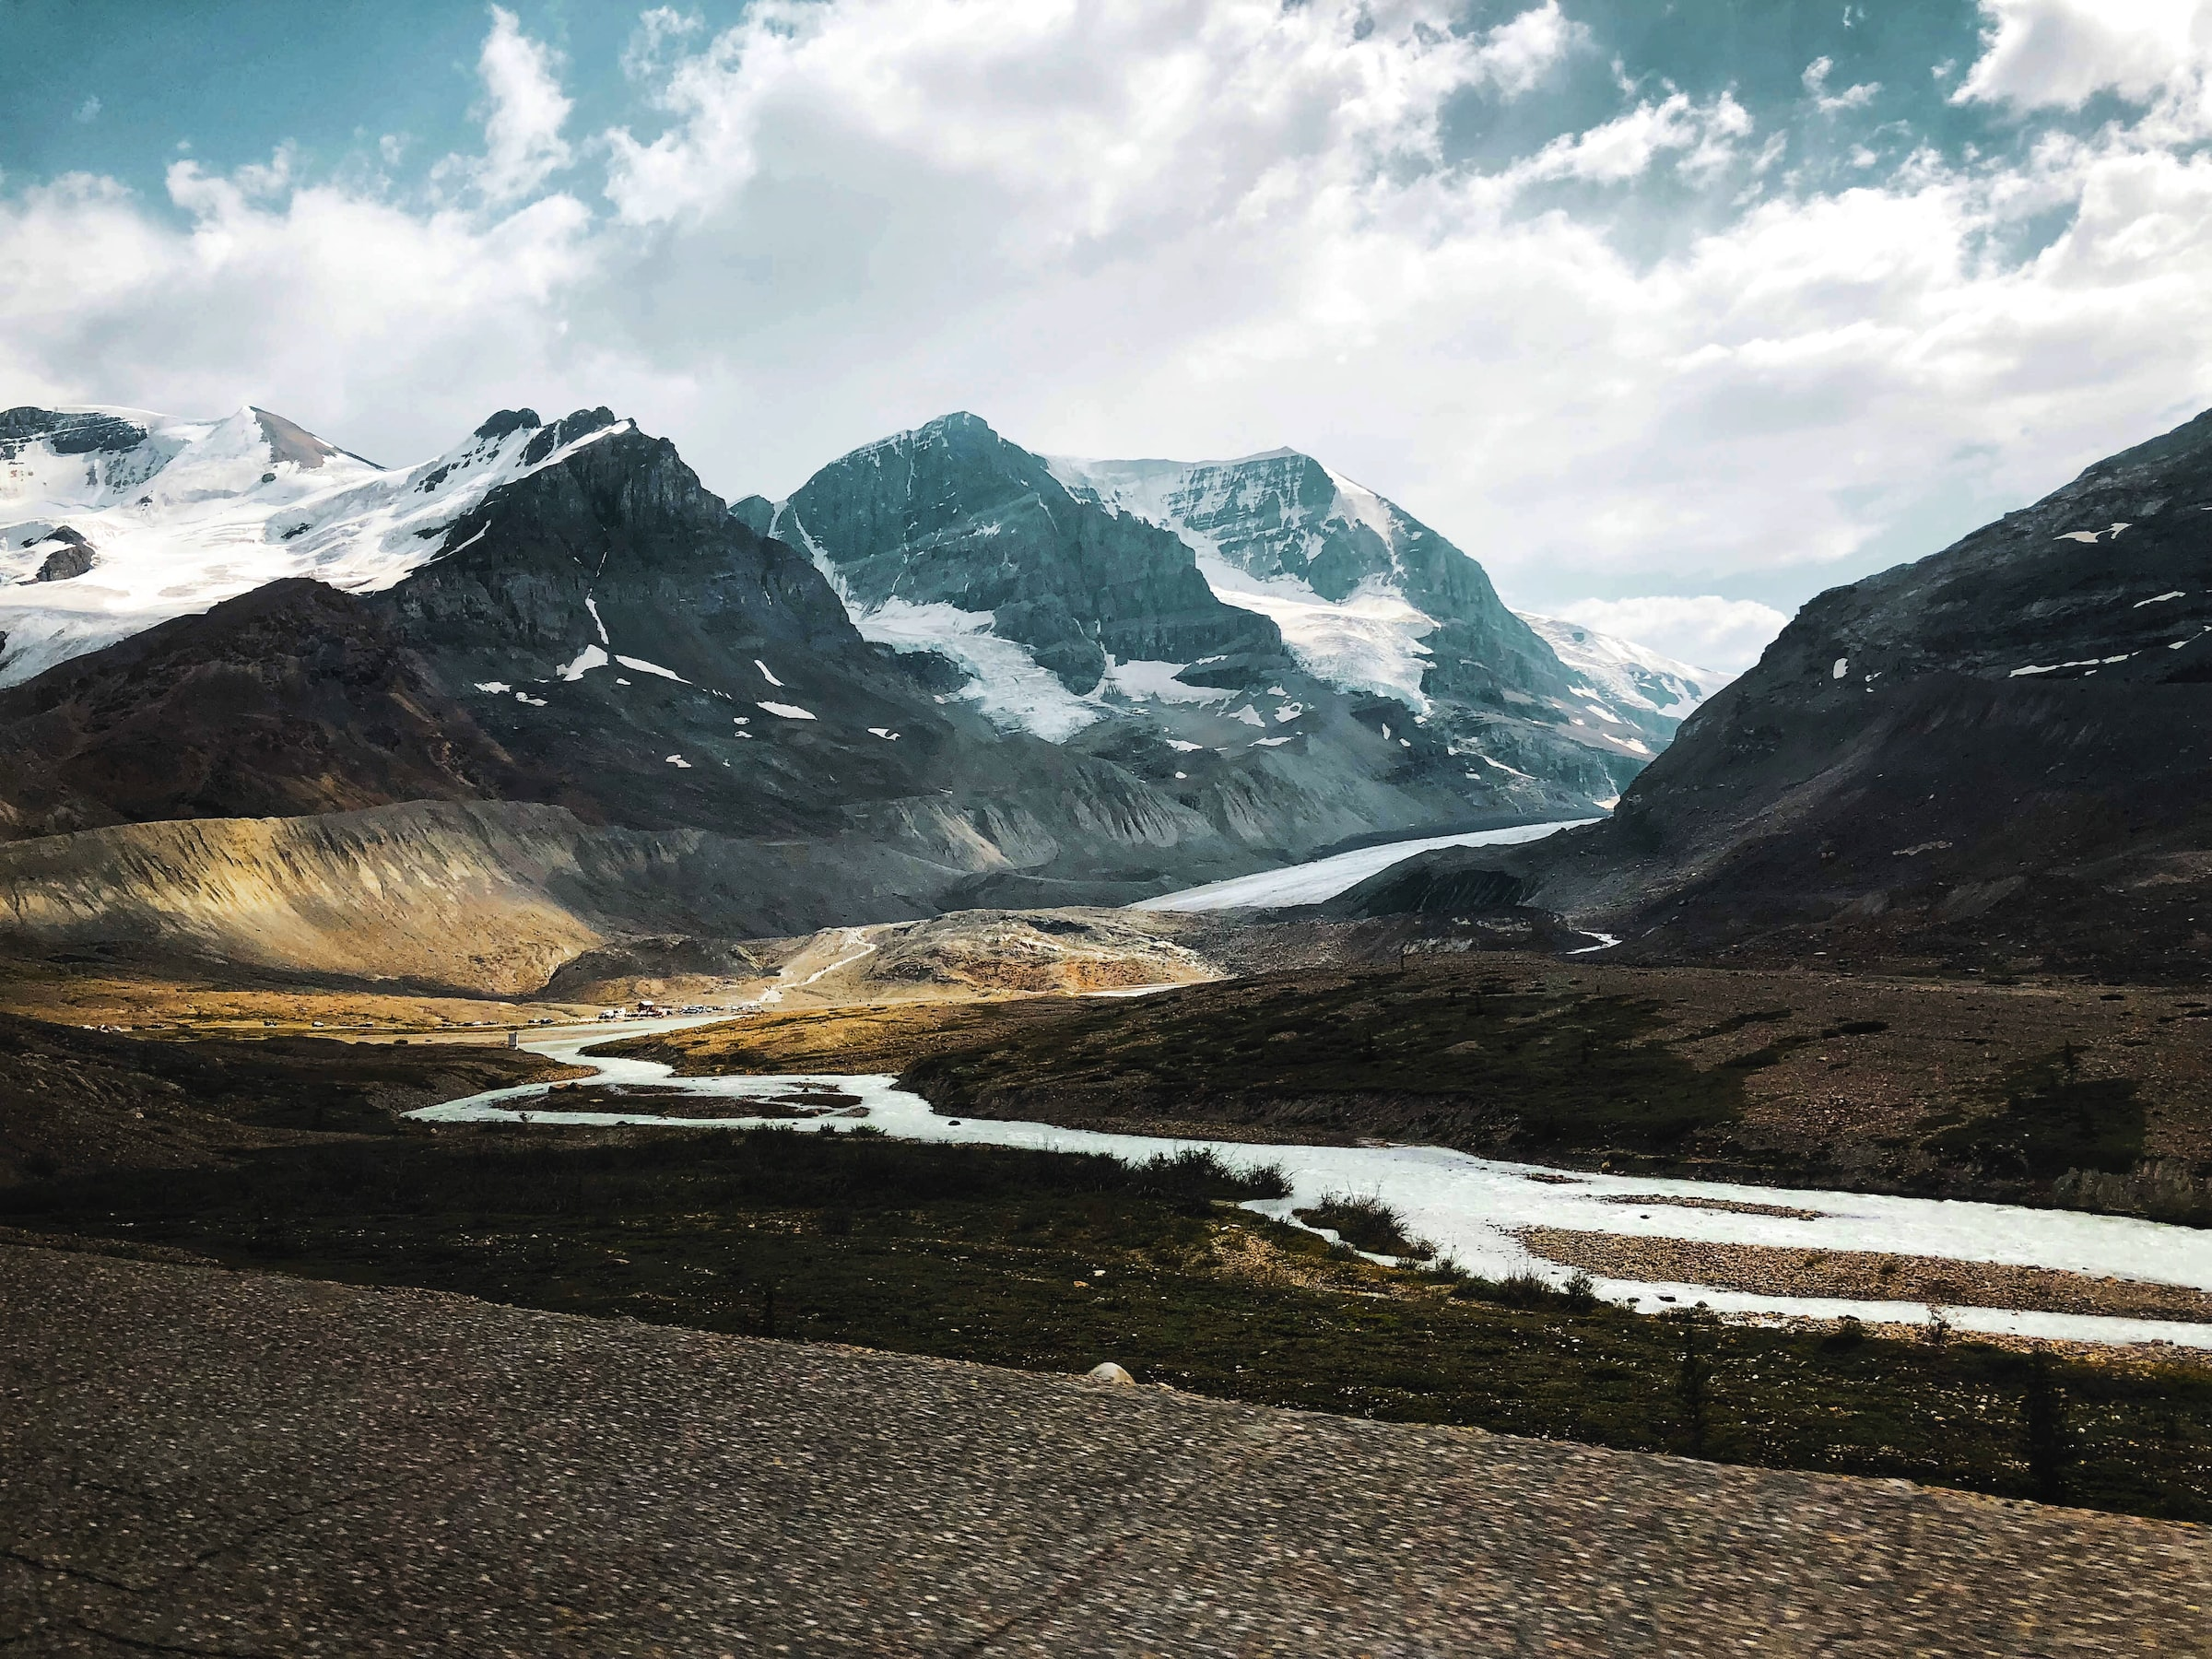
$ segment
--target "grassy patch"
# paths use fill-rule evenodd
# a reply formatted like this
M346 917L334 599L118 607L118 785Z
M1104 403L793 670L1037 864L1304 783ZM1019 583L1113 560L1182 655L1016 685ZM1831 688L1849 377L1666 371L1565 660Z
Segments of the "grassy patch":
M1331 1230L1354 1249L1367 1253L1424 1261L1434 1256L1434 1248L1406 1233L1400 1213L1377 1198L1370 1196L1330 1196L1315 1206L1296 1211L1297 1218L1312 1227Z
M2148 1514L2212 1520L2212 1377L2052 1362L2037 1382L2027 1357L1956 1340L1940 1347L1640 1318L1535 1284L1500 1284L1345 1261L1312 1236L1226 1206L1280 1186L1193 1157L1133 1167L1108 1159L782 1130L589 1132L452 1125L439 1130L259 1150L227 1167L50 1181L0 1190L0 1218L25 1227L182 1246L226 1261L360 1283L422 1286L536 1308L866 1346L1072 1373L1113 1358L1140 1376L1221 1397L1705 1455L1728 1461L1892 1476L2019 1496L2053 1488L2068 1501ZM1260 1276L1241 1265L1263 1256L1296 1270Z
M2018 1066L2006 1080L2002 1109L1941 1131L1926 1142L1932 1150L2030 1178L2051 1179L2071 1171L2132 1171L2144 1154L2145 1110L2134 1078L2081 1076L2077 1055L2068 1047Z
M1049 1100L1055 1112L1160 1120L1201 1114L1213 1121L1418 1135L1449 1144L1538 1151L1676 1150L1695 1135L1736 1122L1742 1107L1740 1077L1725 1069L1702 1070L1658 1040L1665 1022L1655 1003L1630 997L1560 991L1504 980L1477 981L1452 969L1237 982L1194 989L1111 1009L1075 1008L1055 1018L1005 1022L912 1062L901 1078L943 1111L1015 1116L1028 1100Z

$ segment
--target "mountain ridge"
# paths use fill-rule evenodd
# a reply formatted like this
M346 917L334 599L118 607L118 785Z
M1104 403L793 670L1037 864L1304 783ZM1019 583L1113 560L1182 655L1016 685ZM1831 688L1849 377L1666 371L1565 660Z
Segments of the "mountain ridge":
M1934 554L1819 594L1802 609L1757 664L1688 719L1673 745L1630 785L1610 820L1500 859L1426 854L1430 872L1493 868L1519 876L1523 900L1623 936L1637 954L1939 960L2003 971L2038 967L2159 974L2200 972L2212 941L2212 410L2090 466L2066 484Z
M1534 780L1471 800L1453 759L1391 701L1339 694L1301 675L1267 620L1214 597L1176 536L1126 514L1102 519L1031 466L1015 505L1105 526L1078 547L1129 552L1133 572L1105 568L1092 589L1009 578L993 596L1016 605L1103 591L1101 614L1063 638L1097 653L1083 728L1054 743L960 695L969 673L928 643L868 639L813 559L709 492L671 444L598 407L547 422L528 409L500 411L435 462L387 472L251 408L217 423L12 412L17 552L25 566L81 536L100 559L90 578L5 589L12 618L51 622L37 651L8 658L22 678L0 690L0 837L24 848L10 933L55 948L155 934L161 949L246 949L220 928L172 936L100 865L162 844L161 890L248 892L239 859L324 861L316 905L336 906L353 870L380 891L405 867L330 851L337 819L371 825L439 870L533 813L529 845L561 845L551 868L598 871L586 923L555 928L546 950L618 946L626 929L665 937L697 924L734 937L980 903L1121 902L1382 835L1468 830L1572 811L1580 797ZM727 900L671 915L642 836L725 851L684 855ZM175 563L209 582L148 585L164 513L180 535ZM386 959L377 972L455 982L429 938L409 935L420 972ZM277 930L322 972L335 960L316 925ZM1225 645L1191 666L1123 653ZM260 563L208 563L227 535ZM1030 649L989 632L987 649Z
M1142 716L1176 744L1219 749L1228 733L1192 712L1210 700L1251 721L1214 693L1241 693L1265 726L1322 706L1358 708L1375 734L1406 748L1473 811L1559 817L1605 808L1715 677L1669 663L1674 679L1635 678L1623 663L1656 658L1627 644L1569 667L1547 639L1504 606L1477 562L1382 498L1288 448L1230 463L1088 462L1030 453L964 411L848 451L781 501L749 496L733 512L807 549L870 639L943 655L966 677L962 693L999 722L1066 742L1099 743L1095 727L1116 712ZM1136 608L1155 615L1171 604L1204 625L1198 633L1130 635L1095 598L1117 586L1154 590ZM1094 597L1067 602L1086 583Z

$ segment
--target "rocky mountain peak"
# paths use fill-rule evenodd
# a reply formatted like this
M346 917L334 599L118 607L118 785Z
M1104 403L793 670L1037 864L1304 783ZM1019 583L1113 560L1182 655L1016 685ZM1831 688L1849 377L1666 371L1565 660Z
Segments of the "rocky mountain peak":
M479 441L495 443L502 438L517 430L534 430L543 424L535 410L527 408L497 410L471 434Z
M1007 441L976 416L959 412L853 452L820 470L770 515L771 531L805 547L864 618L888 613L894 624L926 607L942 607L947 632L988 631L1027 647L1037 664L1077 697L1098 688L1112 658L1188 665L1206 657L1280 657L1280 637L1265 619L1220 603L1197 572L1189 549L1178 537L1125 512L1071 496L1041 458Z

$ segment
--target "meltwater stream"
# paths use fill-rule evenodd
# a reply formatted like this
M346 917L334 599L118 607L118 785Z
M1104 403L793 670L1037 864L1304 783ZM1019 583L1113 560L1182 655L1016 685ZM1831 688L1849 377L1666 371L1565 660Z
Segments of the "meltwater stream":
M1525 1271L1562 1283L1570 1270L1529 1253L1513 1234L1538 1226L1711 1242L1885 1253L2034 1267L2212 1290L2212 1232L2124 1218L1974 1203L1563 1171L1421 1146L1322 1147L1113 1135L1030 1123L945 1117L887 1076L827 1074L676 1077L664 1063L582 1053L612 1039L707 1023L719 1016L609 1023L545 1033L522 1043L529 1052L598 1069L593 1084L650 1084L693 1098L698 1111L673 1093L650 1098L659 1111L583 1112L553 1109L544 1083L497 1089L409 1113L429 1123L524 1122L539 1124L848 1128L860 1122L899 1137L1148 1159L1158 1153L1204 1147L1235 1169L1276 1165L1294 1189L1288 1199L1252 1201L1244 1207L1277 1218L1332 1194L1376 1196L1404 1216L1407 1229L1476 1273L1497 1277ZM1600 1296L1650 1313L1701 1302L1716 1312L1919 1324L1932 1317L1928 1304L1783 1296L1682 1284L1596 1279ZM1947 1305L1942 1315L1956 1329L2116 1344L2155 1342L2212 1349L2212 1324ZM859 1100L842 1111L796 1118L747 1114L746 1104L783 1100L805 1108L804 1092L830 1087ZM1810 1219L1679 1206L1665 1199L1714 1199L1815 1212ZM1655 1200L1649 1208L1617 1202L1628 1194Z

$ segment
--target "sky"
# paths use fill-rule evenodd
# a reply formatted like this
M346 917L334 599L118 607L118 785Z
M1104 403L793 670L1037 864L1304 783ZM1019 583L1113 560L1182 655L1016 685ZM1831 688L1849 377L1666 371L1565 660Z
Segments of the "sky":
M959 408L1043 453L1205 459L1292 445L1395 500L1478 559L1515 606L1566 615L1718 669L1740 669L1813 593L1927 553L2212 402L2212 0L774 0L648 8L575 0L302 7L296 0L0 0L0 54L15 67L0 114L0 404L104 403L206 416L255 403L388 465L445 451L496 408L608 406L672 439L712 489L782 496L844 450Z

